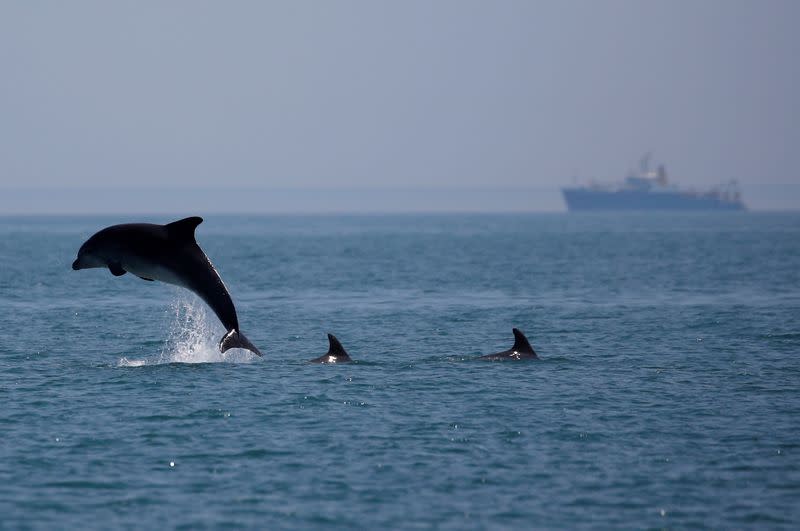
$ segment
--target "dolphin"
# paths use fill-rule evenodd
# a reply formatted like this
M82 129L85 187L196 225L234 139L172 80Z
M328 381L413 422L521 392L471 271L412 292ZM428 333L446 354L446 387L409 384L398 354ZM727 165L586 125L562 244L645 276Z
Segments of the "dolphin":
M329 343L329 349L326 354L310 361L310 363L345 363L353 361L342 346L338 339L333 335L329 333L328 335Z
M128 272L148 281L157 280L189 289L205 301L218 317L227 331L219 343L219 348L222 353L232 348L244 348L261 357L261 352L240 332L237 314L231 298L216 269L195 240L195 229L204 220L200 217L190 217L164 225L139 223L114 225L101 230L88 239L80 248L76 259L72 265L73 270L92 268L108 268L113 275L120 276Z
M491 360L522 360L539 359L526 337L519 329L513 327L513 332L515 339L514 345L508 350L479 357L478 359Z

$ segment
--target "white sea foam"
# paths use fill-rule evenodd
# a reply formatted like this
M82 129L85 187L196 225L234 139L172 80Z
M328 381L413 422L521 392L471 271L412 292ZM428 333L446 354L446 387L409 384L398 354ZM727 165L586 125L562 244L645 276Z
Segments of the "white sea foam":
M138 367L143 366L147 364L147 360L143 359L129 359L126 357L122 357L117 364L118 367Z

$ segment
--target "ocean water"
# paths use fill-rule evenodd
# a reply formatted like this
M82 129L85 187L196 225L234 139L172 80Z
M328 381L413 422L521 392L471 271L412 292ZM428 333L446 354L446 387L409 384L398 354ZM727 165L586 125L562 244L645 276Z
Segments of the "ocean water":
M262 359L243 351L217 352L222 326L200 300L178 288L99 270L70 270L80 243L101 227L120 222L172 220L148 217L0 217L0 527L9 529L210 528L286 528L557 529L628 528L798 529L800 515L800 214L642 215L211 216L199 227L196 237L224 278L237 305L242 331L266 353ZM485 362L473 358L510 347L514 326L524 330L542 359L534 362ZM327 351L326 331L336 334L357 364L331 366L305 363Z

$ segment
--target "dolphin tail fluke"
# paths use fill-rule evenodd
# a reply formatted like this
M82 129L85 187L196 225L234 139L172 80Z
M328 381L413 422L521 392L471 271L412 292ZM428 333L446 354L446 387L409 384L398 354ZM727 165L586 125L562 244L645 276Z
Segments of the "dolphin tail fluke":
M219 346L221 352L223 353L232 348L240 348L248 350L259 356L263 356L257 347L254 346L242 333L235 329L231 329L221 340Z
M523 353L527 354L531 354L535 357L538 357L529 342L525 335L517 328L513 328L513 333L515 338L515 342L512 348L514 351Z

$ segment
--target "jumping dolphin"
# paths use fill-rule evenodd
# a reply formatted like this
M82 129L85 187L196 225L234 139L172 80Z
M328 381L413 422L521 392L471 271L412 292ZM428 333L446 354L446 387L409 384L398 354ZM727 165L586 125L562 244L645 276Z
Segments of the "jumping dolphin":
M97 232L82 245L72 266L73 270L107 267L113 275L120 276L128 272L148 281L157 280L189 289L205 301L218 317L227 331L219 343L219 348L222 353L232 348L244 348L262 357L261 352L240 332L236 310L229 294L215 267L197 244L194 233L197 226L203 221L201 217L190 217L164 225L139 223L114 225Z
M353 361L342 346L336 337L332 334L328 334L329 344L329 349L326 354L310 361L310 363L345 363Z
M513 327L513 332L515 339L514 345L509 350L482 356L478 359L493 360L520 360L539 359L526 337L519 329Z

